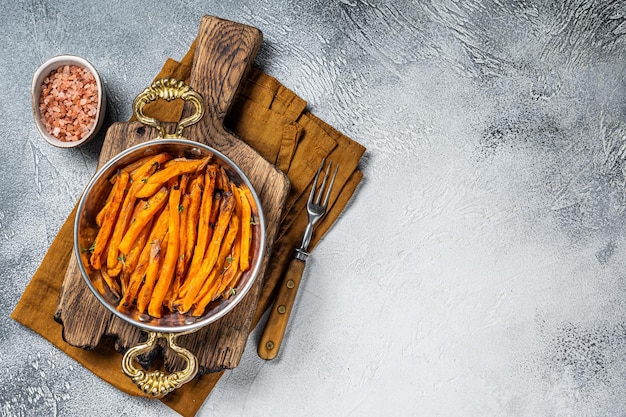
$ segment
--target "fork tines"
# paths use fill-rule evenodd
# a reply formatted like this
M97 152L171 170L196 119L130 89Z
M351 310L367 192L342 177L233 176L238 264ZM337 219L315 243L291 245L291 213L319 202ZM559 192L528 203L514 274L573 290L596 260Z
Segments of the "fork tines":
M312 202L317 205L320 205L321 198L327 181L329 176L332 165L332 159L329 163L327 167L321 184L319 188L319 192L313 201L314 194L317 189L317 182L320 174L324 166L326 158L324 158L321 163L314 178L312 187L308 202ZM336 165L328 187L327 189L321 206L326 207L338 172L339 165Z

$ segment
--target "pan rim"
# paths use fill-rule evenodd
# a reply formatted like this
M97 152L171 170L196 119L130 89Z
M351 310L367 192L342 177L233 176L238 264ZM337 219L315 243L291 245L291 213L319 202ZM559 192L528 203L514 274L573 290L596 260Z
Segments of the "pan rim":
M80 198L74 223L73 237L74 251L81 276L100 304L122 320L143 330L165 333L188 333L199 329L217 321L233 310L245 296L259 277L266 251L266 227L264 214L259 196L247 176L237 164L221 152L207 144L183 138L167 139L157 138L130 147L116 155L104 164L93 176L87 184ZM162 325L153 325L136 319L118 310L96 289L81 259L81 251L79 233L81 217L90 192L98 181L114 167L122 159L133 153L156 145L181 145L201 148L205 151L210 152L216 157L224 162L234 171L250 190L257 206L258 212L259 238L259 255L251 268L250 277L243 287L238 289L234 299L214 314L201 316L196 320L186 324L168 326Z

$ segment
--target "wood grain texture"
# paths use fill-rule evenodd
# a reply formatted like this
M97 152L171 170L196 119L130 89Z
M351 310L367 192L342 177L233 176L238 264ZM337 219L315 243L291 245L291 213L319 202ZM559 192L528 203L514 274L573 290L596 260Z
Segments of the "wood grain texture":
M205 15L201 22L190 85L203 96L208 109L201 121L184 132L185 138L207 144L222 152L237 164L250 180L259 196L266 221L266 249L259 276L249 291L236 308L223 318L191 334L180 338L180 344L197 354L200 374L237 367L243 353L263 281L263 277L289 188L289 182L286 176L262 158L251 148L223 127L223 121L234 98L239 84L252 63L262 41L261 33L258 29ZM56 319L63 324L63 338L70 344L89 349L96 347L104 335L116 337L116 349L121 353L145 338L141 331L110 313L97 300L90 291L80 275L76 258L72 255L59 298ZM107 132L98 164L98 169L116 155L131 146L150 140L156 136L156 130L136 122L113 124ZM176 356L165 350L165 368L171 371L178 368ZM149 363L155 352L142 359L145 364ZM184 118L188 113L189 109L185 109Z
M268 360L274 359L278 355L293 306L306 264L304 261L293 258L290 263L282 283L278 290L278 293L265 328L262 335L258 348L258 353L261 358Z

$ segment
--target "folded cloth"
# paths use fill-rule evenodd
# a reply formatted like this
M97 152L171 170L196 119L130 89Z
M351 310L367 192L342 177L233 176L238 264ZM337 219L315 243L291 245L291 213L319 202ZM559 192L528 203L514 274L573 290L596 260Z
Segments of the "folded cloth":
M288 175L292 185L271 258L265 276L264 284L253 322L255 327L264 311L271 305L277 287L296 248L300 243L307 221L305 211L306 197L316 170L323 158L328 158L341 166L333 188L327 213L317 226L312 238L310 249L314 248L343 210L363 176L357 164L365 151L364 147L339 132L306 110L306 102L274 78L253 67L244 81L226 120L226 126L270 162ZM130 379L121 377L120 354L115 351L113 341L106 341L90 352L63 342L61 325L54 321L57 300L73 246L72 230L76 211L75 207L54 240L12 314L12 318L38 333L97 375L119 389L135 396L139 392ZM198 377L160 400L183 416L194 416L224 371ZM169 102L160 100L149 104L143 109L146 114L166 122L179 120L184 106L181 100ZM195 42L180 63L169 58L155 79L170 77L188 81L193 61Z

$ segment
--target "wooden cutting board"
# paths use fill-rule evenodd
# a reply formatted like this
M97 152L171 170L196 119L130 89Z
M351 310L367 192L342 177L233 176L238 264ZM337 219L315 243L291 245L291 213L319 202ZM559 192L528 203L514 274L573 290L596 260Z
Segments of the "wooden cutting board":
M201 21L197 39L194 61L189 85L204 98L206 109L203 119L183 132L185 138L207 144L222 152L236 163L248 177L259 195L266 220L267 248L259 277L246 296L234 310L219 320L191 334L179 338L179 343L197 355L199 366L199 374L234 368L239 362L243 353L262 285L263 278L276 234L289 188L289 182L286 176L260 156L250 147L224 128L223 123L241 82L254 60L262 41L262 33L256 28L206 15ZM63 338L69 344L87 349L94 349L104 337L114 337L117 351L123 352L145 338L142 331L118 318L107 310L90 291L80 274L76 258L72 254L58 302L55 318L63 324ZM129 147L156 137L157 130L135 122L113 124L107 132L99 160L99 168L117 154ZM165 351L165 367L170 370L177 368L175 356ZM183 118L193 110L185 108ZM151 362L149 356L144 362Z

